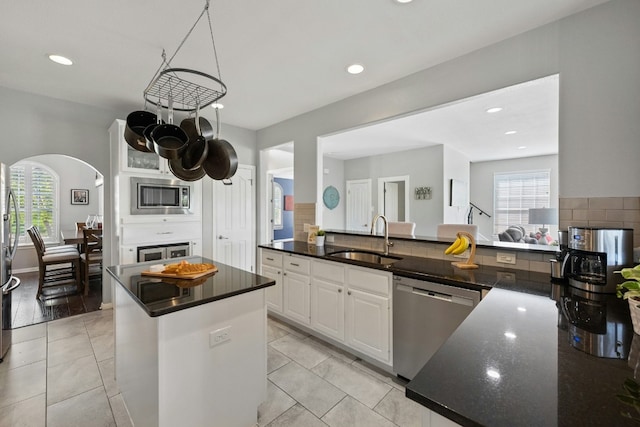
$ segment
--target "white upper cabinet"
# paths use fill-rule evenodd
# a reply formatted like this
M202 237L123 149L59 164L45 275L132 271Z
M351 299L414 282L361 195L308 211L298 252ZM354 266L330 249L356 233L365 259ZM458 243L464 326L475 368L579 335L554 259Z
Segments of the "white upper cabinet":
M159 156L154 152L144 152L136 150L129 145L124 138L124 132L126 125L126 121L118 119L112 125L109 130L111 143L111 149L117 153L117 163L119 166L119 172L123 172L159 176L165 176L169 175L173 176L169 169L167 160Z

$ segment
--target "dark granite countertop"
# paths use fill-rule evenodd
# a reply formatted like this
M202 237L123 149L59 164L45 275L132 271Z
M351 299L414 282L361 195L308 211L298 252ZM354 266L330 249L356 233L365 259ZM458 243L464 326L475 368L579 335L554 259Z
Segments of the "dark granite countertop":
M466 270L455 268L451 265L451 261L391 254L402 259L389 266L377 266L353 260L332 257L328 255L333 252L351 249L346 247L327 245L319 247L299 241L259 245L261 247L274 250L367 267L390 272L397 275L423 280L428 280L474 290L490 289L497 287L508 289L525 289L529 292L541 295L549 295L551 287L549 274L499 267L493 267L480 265L478 269Z
M554 254L560 251L559 246L553 245L531 244L501 241L495 241L477 240L475 245L479 248L508 249L509 251L524 252L530 252ZM394 240L413 241L417 241L434 243L451 244L453 239L449 237L421 236L414 236L394 234L389 234L389 237ZM329 234L357 236L371 237L371 233L363 231L331 230L324 230ZM383 238L383 236L379 233L373 237Z
M640 337L633 333L627 303L612 295L592 294L572 288L562 283L552 283L548 274L481 266L476 270L461 270L453 268L450 262L399 255L403 258L390 268L377 267L395 274L470 288L493 289L406 387L407 397L464 426L618 426L635 425L621 414L630 410L635 417L640 415L617 400L616 395L624 393L623 382L640 374ZM325 254L346 248L328 246L318 248L301 241L261 247L336 261ZM351 264L365 265L352 261L345 261Z
M204 258L195 256L170 260L173 263L185 259L192 263L213 263L219 269L215 274L198 279L167 279L141 275L142 271L149 270L150 265L162 263L155 261L126 265L111 266L107 268L108 273L119 283L140 307L151 317L159 316L238 295L244 293L275 285L274 280Z

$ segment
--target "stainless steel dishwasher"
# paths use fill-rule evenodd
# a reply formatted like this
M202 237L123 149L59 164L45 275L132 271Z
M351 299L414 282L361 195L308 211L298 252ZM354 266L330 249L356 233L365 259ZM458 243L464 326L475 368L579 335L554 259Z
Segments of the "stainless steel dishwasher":
M411 380L464 320L479 302L481 293L477 291L436 283L397 276L394 276L393 295L393 369L396 374L407 379Z

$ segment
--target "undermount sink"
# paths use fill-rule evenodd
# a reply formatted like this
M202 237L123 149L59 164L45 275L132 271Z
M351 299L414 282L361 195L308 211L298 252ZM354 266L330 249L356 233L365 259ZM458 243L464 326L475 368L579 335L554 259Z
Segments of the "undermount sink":
M389 266L403 258L387 255L385 255L374 252L358 250L344 250L327 254L331 257L346 259L376 265Z

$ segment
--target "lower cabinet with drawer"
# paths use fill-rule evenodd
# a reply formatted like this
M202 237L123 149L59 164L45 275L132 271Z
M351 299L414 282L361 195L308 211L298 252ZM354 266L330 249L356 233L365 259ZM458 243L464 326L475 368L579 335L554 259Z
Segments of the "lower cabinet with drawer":
M346 342L349 346L386 363L391 364L391 329L390 325L391 317L391 291L392 277L390 273L386 273L371 269L349 266L347 272L346 323Z
M288 317L304 325L310 325L310 290L311 280L309 276L310 262L308 258L299 257L294 255L285 255L283 261L284 274L283 281L283 315Z
M283 271L282 254L278 252L265 249L261 249L261 265L260 274L273 280L277 283L273 286L266 288L265 293L267 306L269 310L281 314L283 311Z
M268 310L305 328L368 357L389 367L392 366L391 303L392 273L342 263L283 253L262 248L262 274L276 280L276 286L272 287L271 295L267 292ZM279 277L281 281L281 290L277 291Z
M338 263L312 260L312 266L311 289L311 327L327 336L343 342L345 338L345 316L344 312L345 302L344 282L346 265Z

